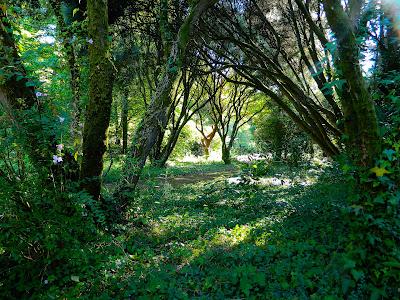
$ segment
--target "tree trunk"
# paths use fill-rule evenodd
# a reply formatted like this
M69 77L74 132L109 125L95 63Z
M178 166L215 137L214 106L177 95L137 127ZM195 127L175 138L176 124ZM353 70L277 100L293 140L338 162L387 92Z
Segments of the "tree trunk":
M202 14L211 6L215 4L218 0L199 0L191 9L183 24L180 27L176 41L172 45L170 55L164 72L150 103L148 109L137 130L134 137L131 149L131 157L127 159L124 170L124 176L123 185L128 184L133 190L136 186L142 169L152 148L157 141L158 133L158 126L164 130L167 124L167 110L170 104L170 93L186 54L186 48L193 33L194 26L197 22Z
M112 114L114 118L115 122L114 123L115 129L114 133L115 139L115 145L120 145L121 143L121 133L122 119L121 122L119 121L118 106L118 101L116 102L114 102L112 106L113 111ZM121 98L121 106L122 104L123 99L122 101L123 95Z
M101 175L103 167L103 156L106 149L106 133L109 125L112 100L112 85L113 81L112 66L110 59L108 35L108 21L107 0L89 0L87 3L89 43L89 63L90 67L89 96L89 102L87 106L83 137L83 158L81 168L82 187L86 190L96 199L100 197L101 181Z
M122 124L122 153L125 154L126 154L127 150L128 134L128 92L125 92L123 97L122 100L121 122Z
M203 137L201 140L201 143L203 147L204 152L206 159L208 159L210 155L210 146L213 139L217 131L217 127L215 124L212 128L212 132L206 136L204 134Z
M222 147L222 159L225 164L231 164L230 147L225 144L227 143L223 142Z
M165 129L160 126L158 126L157 131L157 136L156 141L152 149L149 154L149 158L151 162L154 166L159 166L159 164L158 163L161 158L162 154L162 145L165 135Z
M7 18L6 8L0 6L0 61L2 69L1 70L6 73L2 74L0 83L2 92L13 109L17 109L30 108L34 107L37 103L34 86L32 85L27 77L26 71L20 59L15 41L12 34L13 30ZM4 66L8 66L8 68L4 68ZM20 99L24 101L17 101Z
M375 157L379 154L381 144L378 127L377 117L373 101L361 72L361 68L359 62L359 49L356 38L354 22L346 13L343 8L340 0L324 0L324 7L329 24L336 37L337 43L337 56L336 63L337 67L340 72L340 77L346 81L343 86L341 99L344 115L345 132L348 139L347 144L347 148L350 154L358 165L363 166L371 166Z
M155 161L154 165L158 167L165 167L166 164L173 151L174 150L179 138L181 132L184 127L189 120L190 119L187 119L183 121L183 123L172 131L165 146L160 153L159 158L157 161Z

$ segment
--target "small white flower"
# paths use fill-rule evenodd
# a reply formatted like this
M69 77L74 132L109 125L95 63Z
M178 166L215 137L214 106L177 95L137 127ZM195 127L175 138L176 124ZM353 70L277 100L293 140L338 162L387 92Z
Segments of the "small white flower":
M63 144L60 144L56 145L58 151L62 151L64 146Z
M65 118L60 116L58 117L61 124L62 123L65 121Z
M61 163L63 161L62 157L56 156L58 155L53 155L53 163L56 164Z
M91 38L86 41L90 44L93 44L93 40Z
M36 97L41 97L45 95L40 92L37 92L35 93Z

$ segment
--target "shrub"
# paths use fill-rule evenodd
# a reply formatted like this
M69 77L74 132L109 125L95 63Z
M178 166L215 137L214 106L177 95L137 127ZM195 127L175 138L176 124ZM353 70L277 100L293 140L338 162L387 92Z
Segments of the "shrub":
M308 154L313 154L313 146L310 138L295 125L286 115L278 111L273 111L269 114L264 115L255 121L256 130L255 131L255 136L256 142L261 151L265 153L271 153L275 159L285 161L290 163L297 164L301 161L307 159Z

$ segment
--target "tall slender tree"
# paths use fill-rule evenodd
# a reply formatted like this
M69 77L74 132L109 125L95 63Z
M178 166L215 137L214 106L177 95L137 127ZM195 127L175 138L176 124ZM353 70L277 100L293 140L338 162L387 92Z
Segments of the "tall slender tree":
M112 101L113 71L109 46L108 25L107 0L87 0L89 56L90 71L89 86L89 102L86 109L86 115L83 136L83 156L81 170L82 187L88 191L95 199L99 199L101 187L101 177L103 166L103 156L106 149L106 135L110 120Z

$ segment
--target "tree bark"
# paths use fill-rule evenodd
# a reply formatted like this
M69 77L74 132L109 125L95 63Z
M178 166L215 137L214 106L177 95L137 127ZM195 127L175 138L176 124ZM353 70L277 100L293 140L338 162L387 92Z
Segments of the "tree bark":
M87 3L89 43L89 60L90 70L89 93L89 102L87 106L83 137L83 158L81 168L82 187L86 190L96 199L100 197L101 181L101 175L103 167L103 156L106 149L106 133L109 125L112 100L112 89L113 79L111 59L109 51L108 30L108 23L107 0L89 0Z
M128 92L125 92L122 99L122 109L121 113L122 131L122 153L125 154L126 154L127 151L128 137Z
M12 34L13 31L11 25L8 21L7 14L5 7L0 7L0 61L1 65L0 65L2 73L0 76L0 81L2 93L4 94L12 108L16 109L31 108L35 106L38 102L35 93L35 89L28 78L26 71L20 59L13 35Z
M198 21L201 16L206 10L217 2L217 0L199 0L191 9L183 24L180 27L176 41L172 44L169 58L164 72L150 103L148 109L137 130L134 137L131 149L131 157L127 158L125 165L123 185L127 185L134 189L138 181L142 169L152 148L157 141L158 131L158 127L165 129L167 122L167 110L170 104L170 93L174 83L180 70L181 66L186 54L186 49L191 37L193 33L194 26Z
M203 135L203 137L201 140L201 144L202 144L206 159L208 159L210 155L210 147L211 143L217 132L217 126L215 125L213 125L212 130L208 135Z
M337 67L340 72L340 77L346 81L343 87L341 100L344 116L345 132L348 138L347 144L347 148L350 154L358 165L365 166L371 166L375 157L379 154L381 145L379 134L377 118L373 101L369 92L362 74L359 59L359 49L356 38L354 21L346 13L343 8L340 0L324 0L324 9L330 26L336 37L337 47L337 56L336 63ZM353 12L352 15L359 15Z
M225 164L231 164L231 159L230 152L231 148L227 145L225 144L227 143L223 142L222 147L222 159Z

